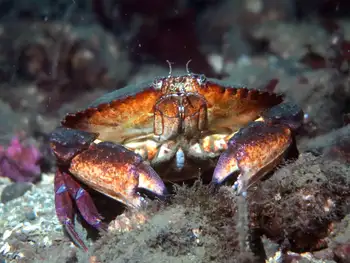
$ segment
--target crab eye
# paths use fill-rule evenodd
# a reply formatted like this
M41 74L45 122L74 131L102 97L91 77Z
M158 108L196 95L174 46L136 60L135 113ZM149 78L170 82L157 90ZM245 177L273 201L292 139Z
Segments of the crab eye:
M197 79L197 80L200 85L205 83L206 82L206 78L205 75L202 74L198 76Z
M163 84L163 81L159 79L155 79L153 83L154 88L157 89L161 89Z

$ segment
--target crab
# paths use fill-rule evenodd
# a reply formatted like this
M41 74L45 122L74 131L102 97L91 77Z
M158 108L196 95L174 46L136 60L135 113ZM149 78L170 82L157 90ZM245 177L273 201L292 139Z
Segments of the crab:
M53 152L57 160L57 169L54 182L56 215L71 236L79 246L87 251L87 247L74 229L74 205L88 224L98 229L103 229L105 225L86 187L91 188L120 202L130 208L138 208L145 202L145 198L139 193L143 189L157 197L164 197L167 193L166 182L174 183L196 178L209 170L214 184L222 184L233 175L237 177L234 187L237 194L244 194L248 188L280 164L294 143L294 131L302 124L303 112L295 103L285 101L283 96L261 89L250 89L189 72L176 76L171 74L139 85L131 85L104 95L85 109L65 116L60 125L52 134L50 141ZM267 85L278 85L274 80Z

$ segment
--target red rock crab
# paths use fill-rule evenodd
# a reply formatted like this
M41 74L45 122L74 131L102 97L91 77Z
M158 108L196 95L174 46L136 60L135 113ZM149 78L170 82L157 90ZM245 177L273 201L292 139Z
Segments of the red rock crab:
M249 89L188 72L184 75L158 78L154 81L135 86L131 85L107 94L93 103L88 108L66 116L59 127L51 135L51 147L57 159L57 171L55 177L55 205L58 218L79 245L87 249L74 229L73 222L73 202L75 202L80 213L88 223L98 229L102 228L102 220L90 196L78 182L82 182L86 185L131 207L138 207L144 200L138 193L141 188L160 196L166 195L165 181L174 182L196 177L208 169L214 169L212 182L221 183L232 174L239 174L235 186L238 194L243 193L254 183L280 163L293 141L293 131L300 126L304 113L294 104L284 102L282 96L258 89Z

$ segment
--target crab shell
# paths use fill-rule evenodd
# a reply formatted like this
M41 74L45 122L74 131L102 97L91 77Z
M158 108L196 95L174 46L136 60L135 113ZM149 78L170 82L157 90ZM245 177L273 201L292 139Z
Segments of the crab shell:
M108 141L125 146L141 155L157 172L164 181L176 182L197 177L203 172L215 167L218 157L227 147L227 142L239 129L258 119L263 112L283 102L282 96L259 90L253 90L212 79L206 79L201 75L191 75L161 78L153 82L148 82L135 86L130 86L107 94L93 103L86 109L72 114L68 114L62 122L62 126L74 129L97 133L99 141ZM186 99L190 100L185 108L185 117L179 117L179 110L178 93L186 93ZM104 163L103 158L98 161ZM176 90L171 92L171 87Z

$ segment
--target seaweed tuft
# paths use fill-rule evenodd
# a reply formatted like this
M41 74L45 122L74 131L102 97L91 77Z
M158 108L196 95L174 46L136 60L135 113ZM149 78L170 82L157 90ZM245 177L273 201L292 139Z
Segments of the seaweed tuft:
M217 191L211 187L198 181L192 186L175 186L175 193L169 204L153 202L147 207L137 212L128 212L111 223L113 230L108 232L96 242L91 252L93 255L97 255L97 262L104 262L248 262L257 262L251 253L239 250L236 228L236 199L230 188L223 187Z
M350 172L349 167L339 162L327 160L322 157L316 157L309 153L301 155L295 163L291 163L280 169L270 178L260 183L253 195L250 195L250 204L251 228L263 235L280 244L288 244L287 249L296 252L315 251L323 249L327 247L327 238L332 231L333 222L339 222L346 214L346 201L350 195L350 182L347 176Z

